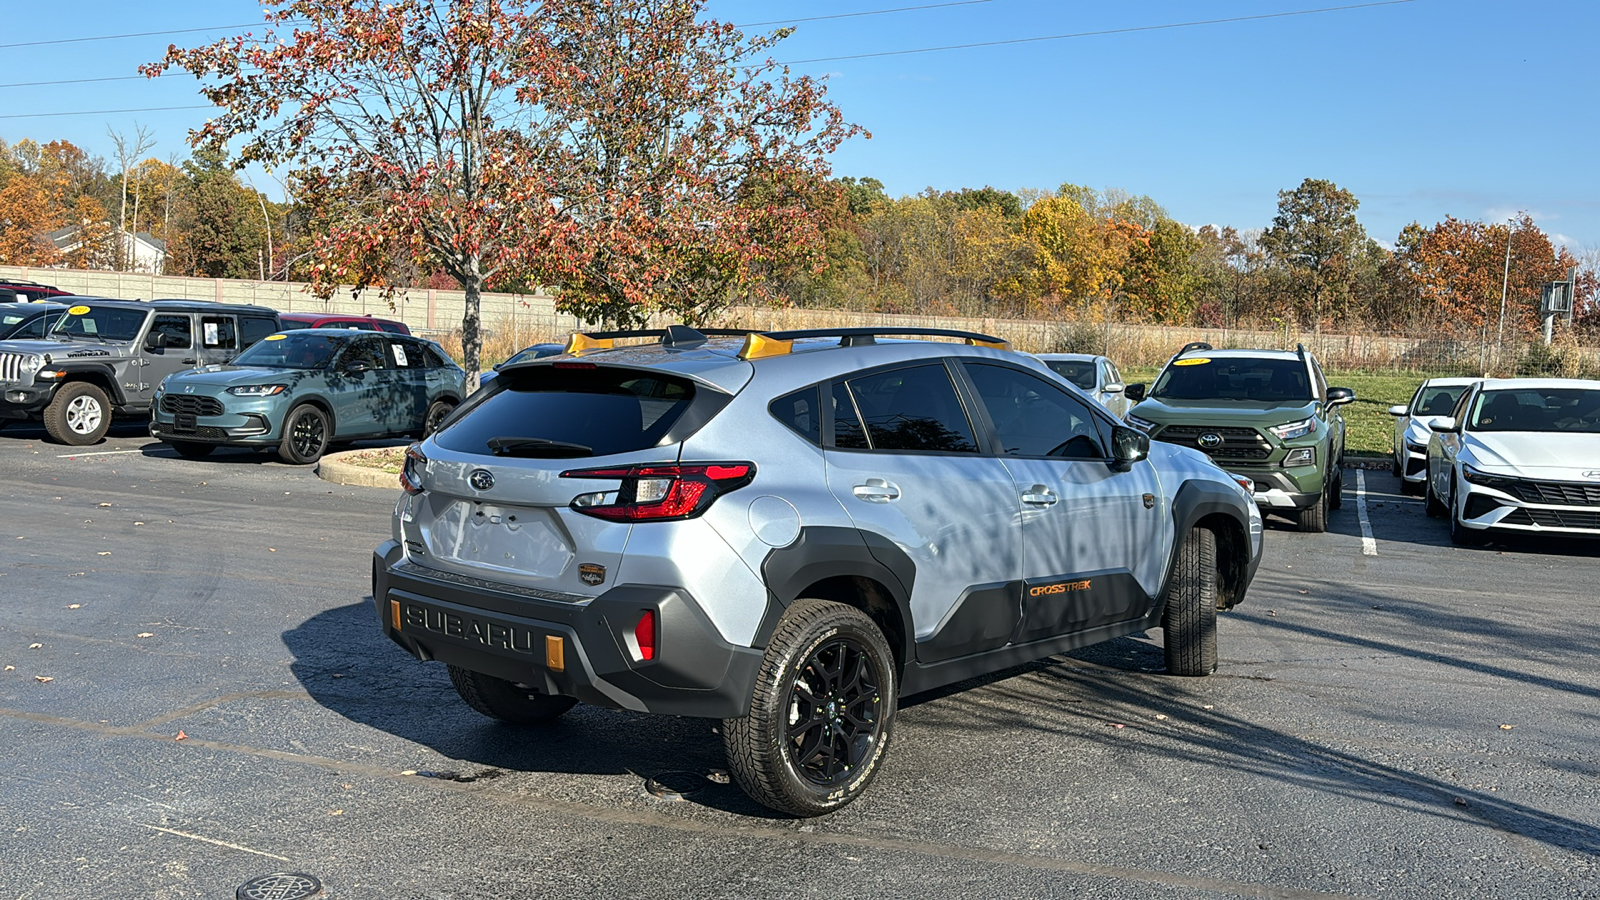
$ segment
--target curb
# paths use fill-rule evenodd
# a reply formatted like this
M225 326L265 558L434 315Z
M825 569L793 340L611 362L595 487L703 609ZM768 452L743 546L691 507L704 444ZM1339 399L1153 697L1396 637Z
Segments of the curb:
M320 479L339 484L399 490L398 476L367 467L345 462L344 459L364 452L363 450L348 450L325 455L319 461L313 470Z

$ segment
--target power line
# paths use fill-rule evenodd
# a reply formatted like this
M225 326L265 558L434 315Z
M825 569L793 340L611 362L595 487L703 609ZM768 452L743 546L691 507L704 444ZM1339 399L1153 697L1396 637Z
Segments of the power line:
M796 60L780 63L786 65L841 61L989 47L1087 37L1134 33L1310 15L1396 5L1414 2L1414 0L1378 0L1380 1L1322 8L1194 21L1071 33L893 51L887 51Z
M102 115L160 111L209 109L216 109L211 105L195 105L191 106L179 106L78 111L40 113L22 114L6 114L0 115L0 119L9 119L74 116L85 115Z
M45 86L80 84L128 80L147 80L147 76L141 75L132 75L130 76L112 76L92 78L75 79L14 83L0 84L0 89ZM155 77L166 77L162 75Z
M740 24L733 27L742 28L760 27L770 25L789 24L858 17L961 6L992 2L992 0L956 0L956 2L947 2L905 7L838 14Z
M142 37L202 32L259 26L273 24L265 22L254 22L240 24L169 30L82 37L4 44L0 44L0 49L42 46Z

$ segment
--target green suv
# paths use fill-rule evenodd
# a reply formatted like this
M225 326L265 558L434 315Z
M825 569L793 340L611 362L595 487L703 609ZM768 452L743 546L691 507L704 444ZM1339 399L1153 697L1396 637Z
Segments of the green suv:
M1219 466L1253 481L1253 496L1262 510L1293 518L1302 532L1325 532L1329 510L1340 507L1346 426L1337 408L1356 399L1351 389L1328 386L1316 359L1301 346L1294 351L1254 350L1214 350L1208 343L1190 343L1170 359L1148 391L1145 384L1129 385L1125 396L1137 403L1125 417L1128 424L1146 432L1151 438L1192 448L1207 454Z

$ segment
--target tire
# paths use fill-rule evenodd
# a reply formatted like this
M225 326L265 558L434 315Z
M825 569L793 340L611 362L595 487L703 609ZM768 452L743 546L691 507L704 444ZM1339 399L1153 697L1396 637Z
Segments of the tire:
M1434 475L1430 466L1425 475L1425 480L1423 484L1423 491L1425 495L1425 514L1431 518L1439 518L1445 515L1448 511L1444 504L1437 499L1433 490Z
M1342 496L1343 484L1342 465L1336 469L1329 499L1329 507L1330 511L1342 508L1343 502Z
M471 708L488 717L514 724L525 725L549 724L576 705L576 698L540 694L506 680L450 665L448 669L451 682L460 696Z
M182 457L192 459L200 459L208 456L216 449L217 445L208 443L185 441L168 441L167 443Z
M314 463L327 451L331 438L328 416L321 410L308 404L303 404L294 408L285 416L281 440L277 453L283 461L296 465L304 465Z
M47 434L53 441L64 444L82 446L99 442L108 431L111 421L111 406L105 391L93 384L79 381L63 385L43 412L43 423Z
M424 419L422 437L426 438L436 431L440 424L456 407L456 403L446 400L439 400L429 405Z
M1391 463L1391 474L1398 478L1403 477L1403 466L1399 456L1392 456Z
M1468 529L1463 526L1460 519L1461 509L1457 501L1457 493L1454 483L1452 483L1451 496L1447 511L1449 518L1449 532L1452 543L1458 546L1478 546L1484 542L1483 534L1475 530Z
M1318 499L1313 505L1302 510L1296 515L1297 531L1304 533L1322 533L1326 531L1330 499L1328 489L1324 488Z
M878 626L861 610L839 603L802 598L792 604L779 623L767 647L753 690L749 716L723 721L724 745L731 775L748 796L764 806L796 816L816 816L839 809L856 798L873 779L888 749L897 702L898 674L892 654Z
M1176 676L1197 677L1210 675L1217 668L1216 609L1219 575L1216 557L1215 535L1208 529L1197 527L1192 529L1180 548L1171 583L1167 589L1162 621L1166 667L1169 673Z

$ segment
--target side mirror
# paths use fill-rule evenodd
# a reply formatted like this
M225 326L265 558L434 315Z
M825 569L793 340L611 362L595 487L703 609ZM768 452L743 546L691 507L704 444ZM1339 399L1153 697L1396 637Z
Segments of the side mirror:
M1150 446L1150 439L1146 434L1130 427L1118 425L1113 427L1112 441L1114 461L1119 468L1125 468L1148 457Z
M1396 405L1388 408L1388 414L1392 416L1399 417L1407 415L1408 409L1406 405Z
M1123 393L1125 389L1125 385L1118 383L1112 383L1105 385L1101 390L1106 393Z
M155 351L165 349L167 345L167 335L162 332L156 332L147 335L144 345L145 349L149 351Z
M1129 400L1137 402L1145 399L1146 395L1146 385L1142 383L1131 384L1125 386L1125 395Z
M1327 404L1330 408L1351 403L1357 398L1353 389L1337 387L1330 387L1327 392Z
M1434 418L1431 430L1437 433L1454 433L1459 434L1461 430L1460 423L1453 417L1445 416Z

